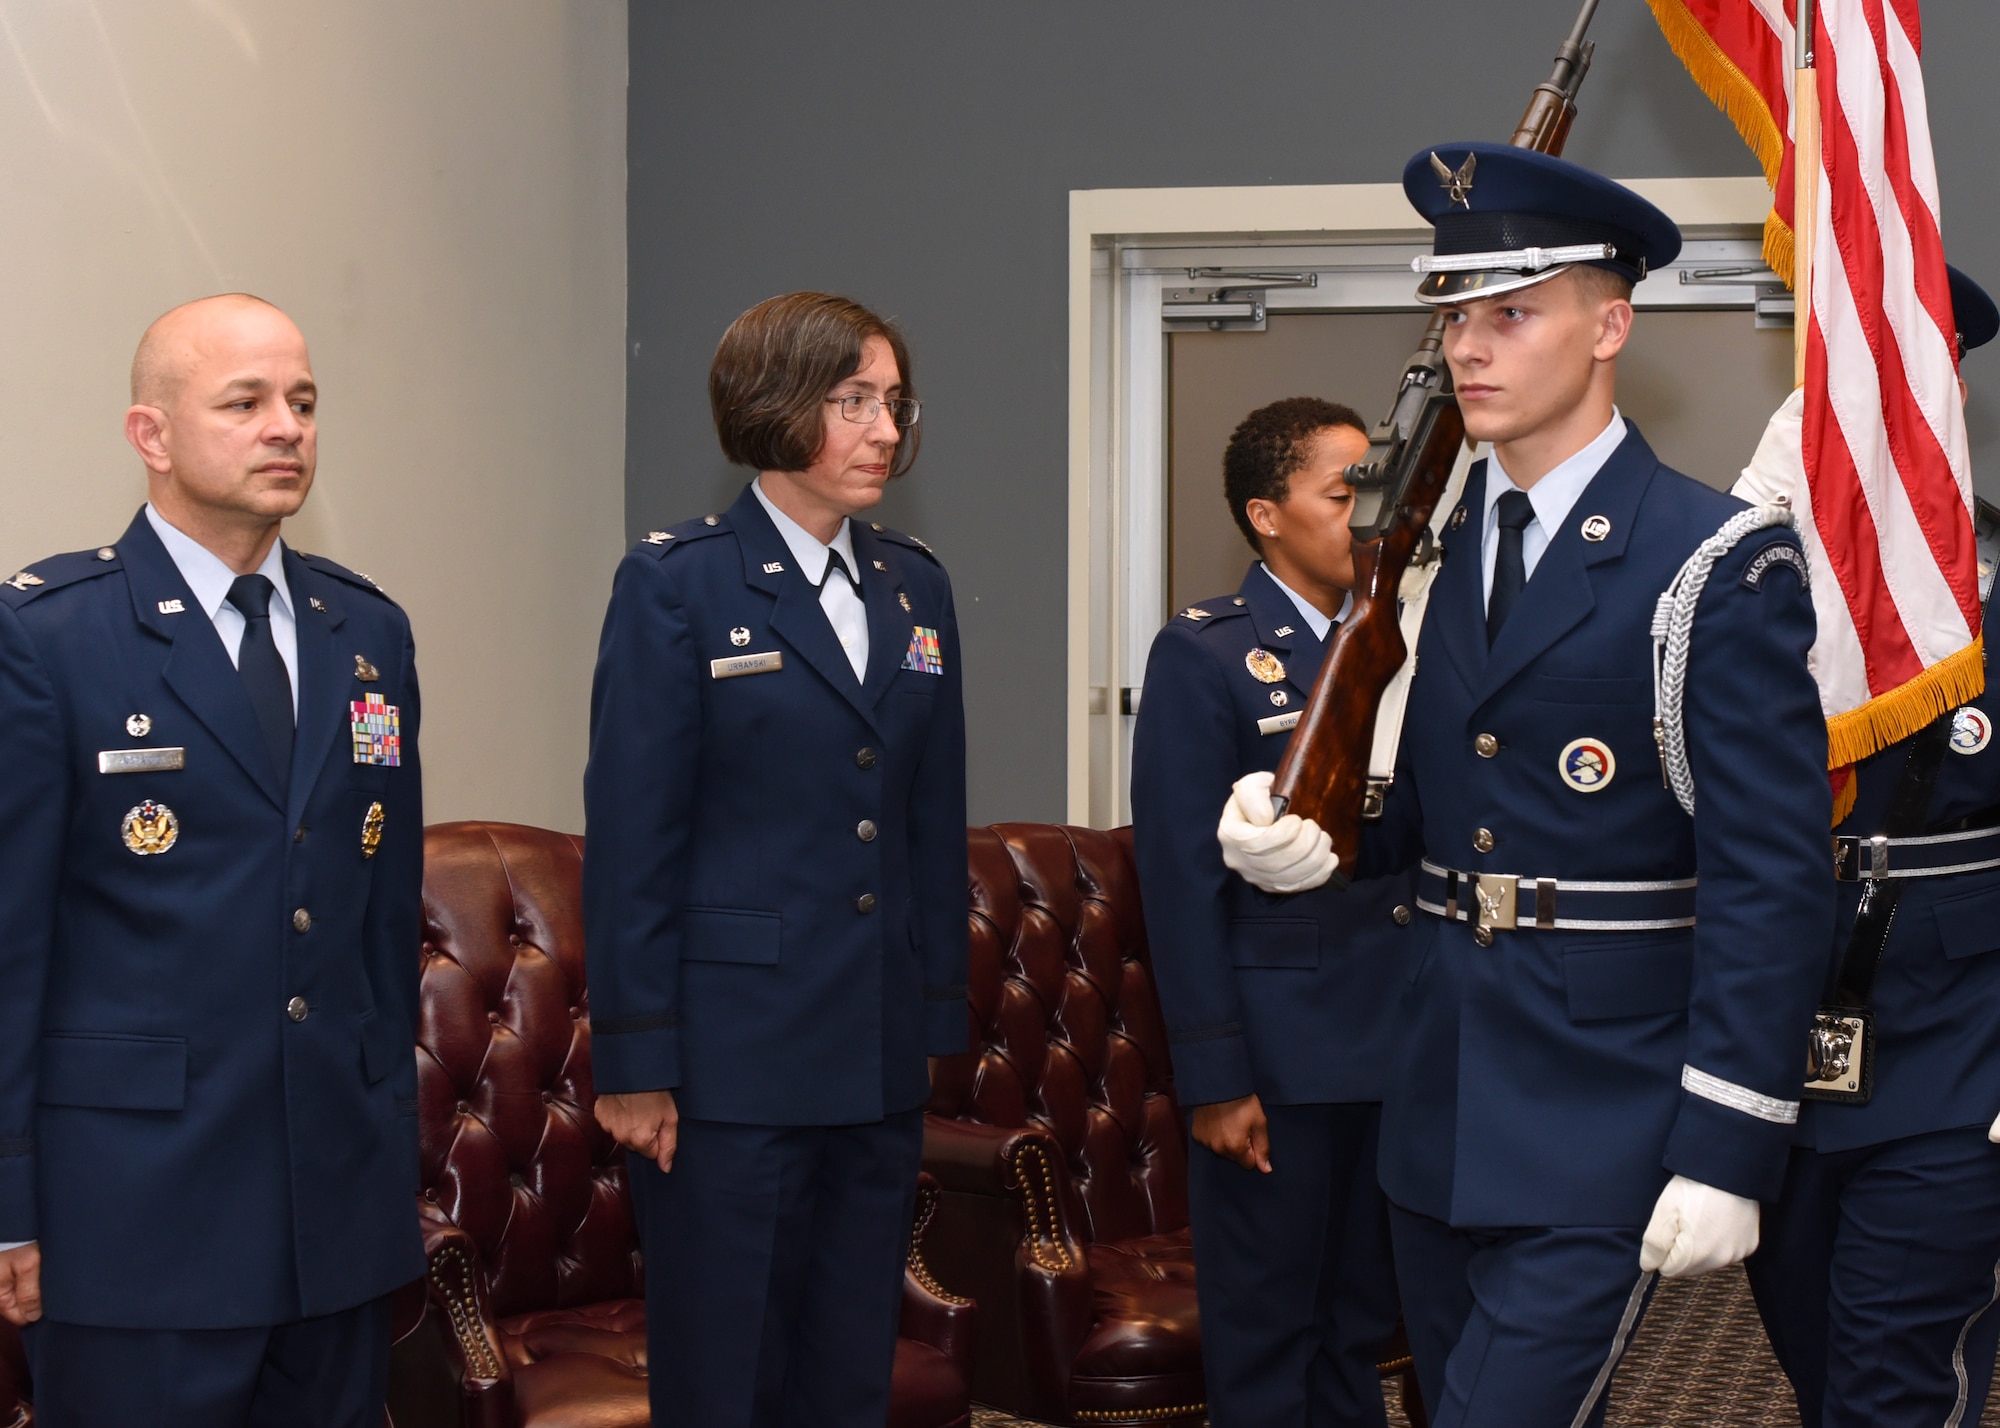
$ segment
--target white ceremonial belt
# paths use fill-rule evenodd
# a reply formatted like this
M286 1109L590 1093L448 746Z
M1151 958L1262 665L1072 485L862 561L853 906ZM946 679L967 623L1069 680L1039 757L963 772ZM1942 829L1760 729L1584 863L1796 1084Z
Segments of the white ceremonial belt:
M1453 870L1425 860L1421 863L1417 907L1448 920L1467 922L1482 930L1654 931L1693 927L1696 879L1614 881L1561 879Z

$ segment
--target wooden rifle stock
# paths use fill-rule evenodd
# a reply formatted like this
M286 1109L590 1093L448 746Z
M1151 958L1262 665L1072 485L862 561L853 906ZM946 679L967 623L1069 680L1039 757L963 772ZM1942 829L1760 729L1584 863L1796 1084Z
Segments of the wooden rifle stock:
M1431 518L1449 480L1465 430L1442 355L1444 318L1436 313L1406 370L1393 408L1371 435L1369 455L1345 473L1357 496L1353 513L1355 586L1349 615L1333 632L1312 692L1274 778L1272 797L1278 811L1313 819L1328 833L1340 864L1334 882L1345 886L1358 859L1362 821L1380 815L1379 791L1371 795L1368 772L1379 704L1409 654L1400 628L1398 599L1403 577L1413 562L1437 558L1428 532ZM1557 54L1551 78L1537 87L1511 139L1511 145L1559 155L1576 114L1575 97L1589 66L1593 46L1583 39L1599 0L1584 0L1576 22Z

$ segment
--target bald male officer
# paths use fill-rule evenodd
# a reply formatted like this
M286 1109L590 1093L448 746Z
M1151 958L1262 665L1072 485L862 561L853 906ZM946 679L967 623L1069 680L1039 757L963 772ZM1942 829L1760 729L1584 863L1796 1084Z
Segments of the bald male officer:
M1833 919L1824 726L1806 657L1815 630L1799 541L1778 519L1666 468L1615 406L1616 363L1633 331L1632 285L1677 256L1681 236L1666 215L1635 193L1564 160L1498 145L1452 144L1418 154L1404 171L1405 193L1436 228L1435 255L1417 297L1445 309L1444 354L1469 435L1493 443L1445 521L1442 567L1430 592L1390 806L1362 858L1419 863L1417 961L1383 1111L1380 1166L1407 1326L1434 1426L1590 1424L1657 1272L1696 1273L1740 1260L1756 1246L1760 1203L1777 1195L1800 1102L1801 1044ZM1692 613L1681 705L1656 701L1652 631L1661 596L1699 549L1718 549ZM1256 859L1286 840L1254 786L1231 802Z
M368 579L282 544L281 523L300 509L315 479L317 394L304 339L284 313L259 299L233 294L177 307L149 327L135 357L126 435L146 467L150 500L115 544L32 563L0 586L0 1115L0 1312L24 1330L42 1428L378 1428L387 1383L388 1294L425 1268L411 1199L416 1187L414 1023L422 851L417 689L409 621Z
M1777 1357L1794 1386L1805 1428L1980 1422L1993 1371L2000 1265L2000 1076L2000 745L1993 737L2000 704L1989 657L1996 631L1995 565L2000 559L2000 510L1980 501L1975 520L1988 669L1985 692L1928 728L1861 761L1854 808L1836 829L1839 921L1825 958L1826 1005L1872 1017L1872 1033L1846 1071L1817 1084L1803 1107L1782 1196L1767 1216L1762 1245L1746 1266ZM2000 310L1972 278L1952 268L1948 274L1961 355L2000 336Z

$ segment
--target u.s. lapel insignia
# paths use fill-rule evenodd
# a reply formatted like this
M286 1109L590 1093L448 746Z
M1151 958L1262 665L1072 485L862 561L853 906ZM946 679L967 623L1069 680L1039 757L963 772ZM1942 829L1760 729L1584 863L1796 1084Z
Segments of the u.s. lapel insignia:
M1599 514L1587 517L1582 523L1580 532L1583 539L1589 542L1601 542L1606 539L1612 528L1611 522L1608 517Z
M364 816L361 832L361 849L364 860L372 858L379 849L385 820L383 804L379 802L372 802Z
M168 806L147 800L128 811L121 823L121 837L128 850L139 856L159 855L169 850L177 843L179 828L177 816Z
M184 613L184 603L179 598L157 601L156 610L161 614L177 614Z
M3 583L22 592L34 587L39 586L45 583L42 578L30 572L22 571L17 573Z
M1245 661L1249 673L1260 682L1273 685L1285 679L1287 673L1282 663L1276 656L1260 648L1254 648L1246 654Z
M916 626L900 669L932 675L942 675L944 671L938 634L933 627Z
M1291 635L1295 632L1295 628L1289 625L1285 625L1277 628L1273 633L1279 637L1287 637Z
M1967 705L1954 712L1950 743L1953 752L1970 756L1982 752L1991 741L1993 730L1992 720L1984 711L1975 706Z
M767 574L774 574L783 573L785 568L782 562L767 562L762 565L763 572Z
M320 613L325 613L328 607L317 597L308 597L308 603L311 609Z
M739 648L747 646L750 642L751 634L747 627L733 627L729 632L728 638L731 645Z
M388 705L380 694L371 692L364 699L350 702L353 760L355 764L400 767L400 711L398 706Z
M906 592L899 591L897 595L898 602L903 610L907 613L912 612L913 608L912 604Z
M362 655L356 654L354 658L356 679L362 682L374 682L380 679L379 670Z
M1567 786L1580 793L1593 793L1607 787L1615 777L1616 763L1612 750L1602 740L1585 736L1566 745L1559 756L1559 774Z

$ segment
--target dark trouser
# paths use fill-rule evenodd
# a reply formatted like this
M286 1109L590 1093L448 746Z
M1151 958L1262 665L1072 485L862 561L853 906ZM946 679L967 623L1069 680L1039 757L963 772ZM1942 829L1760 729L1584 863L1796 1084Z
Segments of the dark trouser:
M683 1119L671 1174L639 1156L629 1157L645 1255L651 1405L655 1428L882 1428L887 1416L901 1293L922 1144L922 1112L914 1109L868 1124L828 1127L768 1127Z
M381 1428L387 1387L391 1326L391 1297L385 1296L346 1311L269 1327L201 1330L118 1329L41 1321L24 1330L37 1428Z
M1391 1219L1396 1267L1408 1332L1433 1428L1564 1428L1575 1423L1601 1375L1606 1380L1636 1327L1650 1293L1641 1293L1640 1228L1592 1227L1460 1229L1392 1204ZM1601 1424L1609 1382L1582 1423Z
M1978 1422L1992 1375L2000 1308L1993 1308L2000 1272L2000 1147L1988 1142L1984 1126L1927 1134L1837 1153L1794 1148L1780 1202L1764 1212L1760 1249L1748 1263L1749 1278L1778 1359L1793 1384L1806 1428L1845 1428L1849 1425L1969 1425Z
M1267 1105L1272 1173L1249 1170L1191 1144L1188 1180L1208 1404L1214 1428L1376 1428L1386 1422L1377 1367L1378 1352L1394 1330L1398 1309L1388 1238L1387 1205L1374 1175L1381 1108L1376 1104Z

